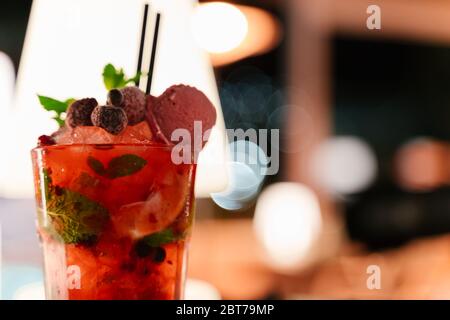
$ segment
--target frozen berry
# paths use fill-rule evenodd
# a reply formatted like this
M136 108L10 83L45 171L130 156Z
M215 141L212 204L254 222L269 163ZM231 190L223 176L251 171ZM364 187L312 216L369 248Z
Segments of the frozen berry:
M113 89L109 91L107 101L108 104L111 105L118 107L121 107L122 104L124 99L123 100L123 96L120 90L116 89Z
M154 247L147 244L144 240L140 240L135 246L135 252L139 258L147 258L147 257L151 258L153 262L158 263L163 263L166 258L166 252L164 248L160 247Z
M44 135L43 135L38 138L38 147L41 147L48 146L56 144L55 140L50 136Z
M137 242L135 246L135 253L136 253L138 257L143 258L148 257L151 251L151 247L144 241L140 240L142 241Z
M78 100L72 103L69 107L67 111L66 120L66 125L72 128L79 126L93 126L91 119L91 114L94 109L98 104L95 98L86 98L84 99Z
M134 125L144 120L146 112L146 97L145 93L141 91L138 87L126 87L120 90L123 96L123 101L121 106L125 111L127 115L128 119L130 125Z
M152 260L156 263L163 263L166 258L166 252L164 248L160 247L155 247L157 248L152 248L151 255Z
M123 131L126 127L128 122L126 112L121 108L108 105L106 106L97 106L92 113L91 118L92 122L94 125L102 128L111 134L116 135Z

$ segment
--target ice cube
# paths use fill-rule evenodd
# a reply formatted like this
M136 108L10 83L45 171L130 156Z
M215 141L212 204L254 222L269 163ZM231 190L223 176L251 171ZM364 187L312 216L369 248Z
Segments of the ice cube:
M112 135L100 127L90 126L80 126L73 129L67 128L62 128L60 129L52 135L58 145L83 144L144 144L152 142L152 135L149 127L146 122L142 122L134 126L129 126L122 132L118 135Z

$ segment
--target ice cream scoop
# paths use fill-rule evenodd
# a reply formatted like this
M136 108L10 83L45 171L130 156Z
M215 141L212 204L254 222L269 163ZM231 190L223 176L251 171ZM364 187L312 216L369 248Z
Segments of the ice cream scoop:
M160 96L156 98L149 96L147 100L147 119L155 137L170 145L171 143L171 136L175 129L185 129L191 134L191 141L194 141L194 126L195 122L201 123L202 133L202 138L205 137L206 131L212 128L216 121L216 110L211 102L204 93L193 87L182 85L177 85L169 88ZM204 140L203 145L207 142Z

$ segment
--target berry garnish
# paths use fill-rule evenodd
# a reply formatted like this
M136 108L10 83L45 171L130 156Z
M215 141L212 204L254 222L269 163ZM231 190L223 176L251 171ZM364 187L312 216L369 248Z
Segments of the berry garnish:
M157 263L161 263L165 260L166 256L166 252L165 249L159 246L158 247L154 247L147 243L143 240L137 242L134 249L136 254L139 258L147 258L147 257L151 258L153 262Z
M56 143L52 137L51 136L43 135L38 138L38 147L50 146L56 144Z
M66 125L72 128L79 126L93 126L91 119L91 114L94 109L98 104L96 99L92 98L86 98L84 99L78 100L72 103L69 107L67 111L66 121Z
M145 93L140 90L139 88L135 87L126 87L120 90L123 96L123 101L121 106L125 111L127 115L128 119L130 125L134 125L144 120L146 112L146 97Z
M151 255L150 255L152 259L155 263L161 263L165 260L166 256L166 252L164 248L160 247L155 247L157 248L152 248L151 253Z
M102 128L113 135L117 135L125 129L128 123L127 116L124 109L108 105L106 106L97 106L94 110L91 115L91 120L94 125Z
M135 246L135 251L138 257L143 258L148 257L152 248L153 247L151 247L143 241L138 241Z
M120 90L116 89L111 89L108 94L107 103L116 107L121 107L122 104L124 99L122 94Z

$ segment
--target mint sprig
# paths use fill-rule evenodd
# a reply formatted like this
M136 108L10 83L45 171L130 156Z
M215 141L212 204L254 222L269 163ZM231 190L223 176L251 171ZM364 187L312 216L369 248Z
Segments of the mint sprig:
M118 69L111 64L107 64L104 68L103 73L103 78L104 84L107 90L118 89L122 88L131 83L137 84L138 81L142 74L143 73L139 72L132 78L128 78L125 74L122 68Z
M76 100L72 98L62 101L50 97L39 95L38 96L39 101L44 108L44 109L48 111L53 112L53 118L58 124L61 128L64 125L65 117L67 110L71 103L72 103Z
M103 70L103 81L105 86L108 91L112 89L119 89L124 87L131 83L136 84L138 83L139 79L143 73L139 72L134 76L130 78L126 76L124 71L121 67L120 69L111 64L107 64ZM70 104L76 100L72 98L65 100L59 100L46 96L38 95L39 100L44 109L48 111L53 113L53 119L57 122L60 127L64 126L66 113Z
M54 186L48 171L44 171L44 181L46 201L46 208L45 212L51 225L46 226L48 231L67 244L84 243L89 243L96 240L109 218L108 210L96 202L79 193L58 186Z

